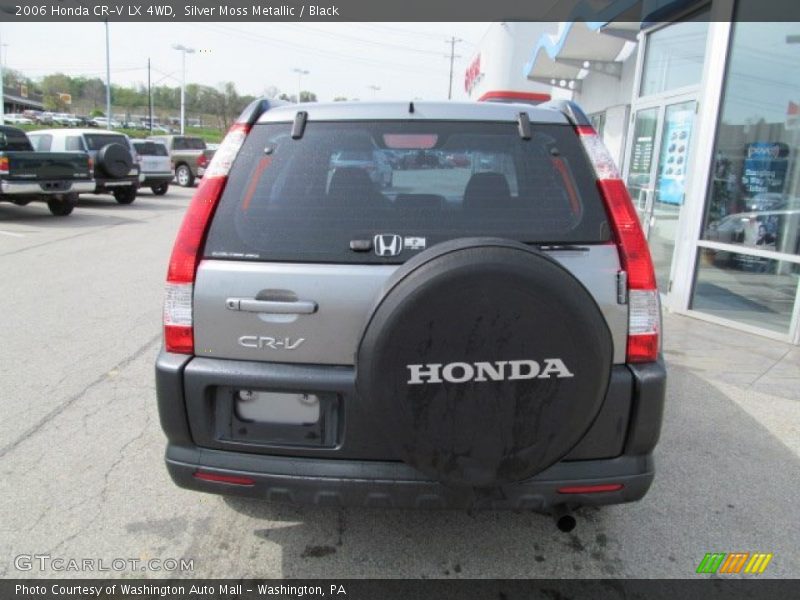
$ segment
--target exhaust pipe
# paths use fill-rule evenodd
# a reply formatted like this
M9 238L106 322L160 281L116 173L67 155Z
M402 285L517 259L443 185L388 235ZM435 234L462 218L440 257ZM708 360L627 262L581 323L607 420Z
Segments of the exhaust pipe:
M577 523L575 518L571 512L567 509L566 505L558 505L553 508L552 514L558 529L563 532L568 533L574 530Z

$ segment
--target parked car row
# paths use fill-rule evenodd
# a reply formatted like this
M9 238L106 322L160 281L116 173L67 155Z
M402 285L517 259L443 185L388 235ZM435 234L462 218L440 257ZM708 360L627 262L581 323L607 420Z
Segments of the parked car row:
M0 200L24 206L33 201L45 201L52 214L59 216L69 215L76 205L80 193L111 194L119 204L130 204L135 200L139 187L150 187L156 196L165 194L174 176L174 168L165 144L156 140L138 140L134 143L124 134L108 130L86 129L55 129L39 130L27 134L16 127L0 126Z

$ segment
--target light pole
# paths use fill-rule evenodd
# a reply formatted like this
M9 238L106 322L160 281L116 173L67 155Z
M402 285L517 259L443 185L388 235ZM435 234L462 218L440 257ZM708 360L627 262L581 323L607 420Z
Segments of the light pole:
M301 101L300 95L301 93L302 77L311 73L307 70L297 68L293 68L293 72L298 73L297 101L299 104Z
M182 80L181 84L180 115L180 134L183 135L185 128L185 96L186 74L186 54L192 54L196 51L192 48L187 47L180 44L174 44L172 48L181 52L182 54Z
M366 86L373 91L373 98L376 97L377 93L377 92L381 90L381 87L373 84L373 85Z
M4 83L3 62L4 56L0 56L0 125L5 125L4 96ZM2 51L2 47L6 45L0 43L0 51Z
M112 118L111 111L111 90L110 67L110 54L109 31L108 19L105 21L106 55L106 124L107 122L106 128L110 131Z

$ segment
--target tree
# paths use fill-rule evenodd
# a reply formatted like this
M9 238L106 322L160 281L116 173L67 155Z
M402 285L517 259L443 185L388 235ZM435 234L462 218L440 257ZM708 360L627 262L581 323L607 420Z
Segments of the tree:
M348 99L347 97L339 96L335 96L333 100L334 102L347 101Z
M70 92L70 78L62 73L55 73L44 77L41 85L43 93L43 102L46 110L63 111L67 108L67 105L59 94L65 94Z
M273 85L265 86L263 94L266 98L270 99L274 99L278 97L280 93L280 89Z
M317 102L317 96L313 92L305 91L305 90L300 92L300 102Z

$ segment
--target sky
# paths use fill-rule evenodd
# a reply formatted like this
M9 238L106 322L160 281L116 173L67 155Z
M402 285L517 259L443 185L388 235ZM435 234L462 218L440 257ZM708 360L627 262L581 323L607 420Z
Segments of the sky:
M457 44L453 83L453 99L464 99L463 73L489 25L485 23L110 23L111 79L114 84L147 83L146 59L151 58L153 84L179 85L181 74L181 53L171 48L177 43L197 50L196 54L187 55L187 82L216 86L222 82L233 81L240 94L260 95L271 85L289 94L296 94L298 87L296 68L309 71L302 79L302 89L314 92L322 102L338 96L365 99L413 99L440 100L447 99L450 45L447 41L452 35L463 40ZM20 70L34 79L53 72L105 78L105 36L103 23L1 23L0 40L4 67Z

